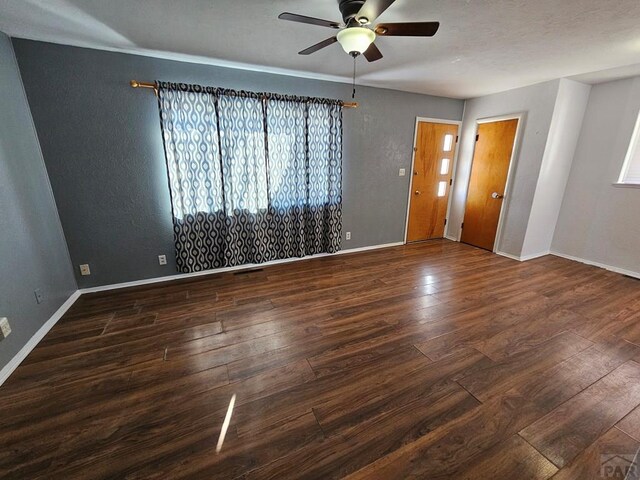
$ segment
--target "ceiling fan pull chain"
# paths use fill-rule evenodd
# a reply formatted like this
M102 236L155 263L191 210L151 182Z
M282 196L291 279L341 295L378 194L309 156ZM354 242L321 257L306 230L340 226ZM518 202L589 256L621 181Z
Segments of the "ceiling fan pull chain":
M353 84L352 99L355 99L356 89L356 55L353 55Z

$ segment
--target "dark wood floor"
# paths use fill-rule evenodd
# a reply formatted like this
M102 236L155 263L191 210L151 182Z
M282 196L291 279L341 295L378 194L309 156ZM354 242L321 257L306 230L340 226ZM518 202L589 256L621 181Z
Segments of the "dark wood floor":
M424 244L309 260L248 273L207 276L197 280L83 296L0 389L0 477L20 479L235 479L338 478L363 479L583 479L600 478L601 454L635 455L640 446L640 281L552 256L521 263L453 242L435 241ZM237 397L226 439L219 454L214 450L233 394Z

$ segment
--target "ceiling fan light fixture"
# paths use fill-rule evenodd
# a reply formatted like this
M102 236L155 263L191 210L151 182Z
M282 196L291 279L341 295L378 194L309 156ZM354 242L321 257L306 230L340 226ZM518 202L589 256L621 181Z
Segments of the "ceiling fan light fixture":
M376 34L370 29L362 27L350 27L339 31L336 38L346 53L351 54L355 52L359 54L364 53L375 40Z

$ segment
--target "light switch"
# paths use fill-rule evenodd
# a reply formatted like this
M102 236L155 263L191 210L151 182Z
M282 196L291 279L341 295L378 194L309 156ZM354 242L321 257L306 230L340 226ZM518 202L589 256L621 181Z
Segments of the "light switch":
M399 176L401 177L406 175L406 170L404 168L400 168L399 171Z

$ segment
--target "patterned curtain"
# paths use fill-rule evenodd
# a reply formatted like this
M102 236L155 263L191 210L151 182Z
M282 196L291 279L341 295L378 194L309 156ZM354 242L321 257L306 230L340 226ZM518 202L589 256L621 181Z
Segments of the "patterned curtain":
M332 100L235 91L192 85L158 82L160 116L171 195L177 264L179 271L187 273L208 269L339 251L341 239L342 106L340 102Z

